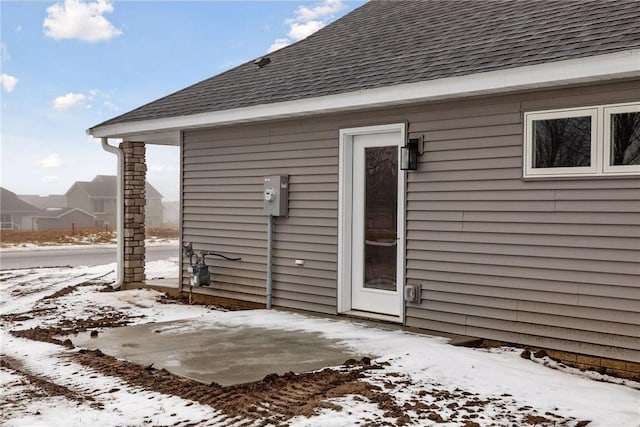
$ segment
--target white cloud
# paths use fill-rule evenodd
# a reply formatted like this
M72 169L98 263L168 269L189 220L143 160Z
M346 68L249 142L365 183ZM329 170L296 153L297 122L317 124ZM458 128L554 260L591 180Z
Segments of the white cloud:
M108 92L100 89L92 89L88 91L88 99L92 100L99 97L107 99L108 99L112 96Z
M2 62L7 61L11 59L11 56L8 50L7 46L5 42L0 42L0 58Z
M335 14L345 7L342 0L323 0L322 2L313 7L303 6L299 6L295 13L294 18L287 19L285 23L290 27L286 38L278 38L269 46L268 53L284 47L292 43L303 39L314 33L325 26L334 18Z
M288 36L292 39L296 41L306 38L310 35L314 33L325 26L326 24L320 21L313 20L303 23L292 23Z
M73 93L67 93L66 95L60 96L54 99L53 104L53 108L56 110L66 110L77 106L83 102L86 98L86 95L78 93L79 94Z
M62 166L62 159L58 153L51 153L43 158L35 162L37 166L43 169L49 169L58 168Z
M325 0L323 3L311 8L304 6L300 6L296 12L295 21L298 22L306 22L319 19L323 19L329 16L331 16L343 9L344 7L342 0Z
M61 177L52 175L42 176L41 182L45 184L56 184L60 182L61 182Z
M90 42L95 42L109 40L123 33L102 15L113 12L113 6L106 0L100 0L85 3L81 0L64 0L63 4L57 3L47 8L47 16L43 23L43 27L45 35L57 40L64 39L77 39Z
M109 101L105 101L104 100L103 105L112 111L116 112L119 111L119 107L115 104Z
M164 164L149 164L148 169L149 172L156 172L160 173L167 172L173 172L177 170L175 166Z
M99 89L92 89L84 93L68 93L53 100L53 108L60 111L80 107L88 110L95 108L100 114L104 111L114 112L120 110L118 106L109 100L111 96L109 92Z
M18 82L17 78L11 75L2 73L0 76L0 82L3 88L6 92L11 93L14 89Z
M292 43L291 42L288 38L277 38L269 47L267 52L269 53L287 46Z

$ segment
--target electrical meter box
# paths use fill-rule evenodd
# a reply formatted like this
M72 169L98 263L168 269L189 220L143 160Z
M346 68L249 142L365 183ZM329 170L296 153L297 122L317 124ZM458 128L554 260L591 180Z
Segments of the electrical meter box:
M268 176L264 178L263 197L264 207L263 211L265 215L278 216L287 216L288 212L288 175L276 175L274 176Z

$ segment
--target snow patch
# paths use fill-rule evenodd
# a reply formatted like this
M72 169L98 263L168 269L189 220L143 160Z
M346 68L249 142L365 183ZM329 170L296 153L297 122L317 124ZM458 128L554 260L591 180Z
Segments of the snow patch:
M3 406L0 422L7 426L58 425L73 426L94 425L179 425L184 424L215 425L224 417L211 407L183 399L133 387L118 378L108 377L71 361L64 356L70 351L59 346L15 337L7 330L56 325L62 320L90 318L112 311L124 313L135 324L181 320L179 324L159 326L163 333L174 334L229 327L254 327L318 333L359 353L372 355L384 369L368 371L365 379L390 395L398 406L410 407L418 398L427 405L434 396L420 394L425 390L441 390L444 394L464 390L485 401L499 401L506 413L522 414L521 408L535 408L538 414L549 412L580 420L592 420L588 427L638 427L640 384L559 366L547 367L540 363L552 364L550 360L531 361L520 358L520 350L512 348L475 349L450 346L446 339L361 322L278 311L256 310L228 312L214 311L202 306L159 303L159 292L148 290L103 292L106 283L115 281L115 264L92 267L7 270L0 272L0 310L3 315L25 316L19 322L3 320L0 335L2 356L19 360L29 372L65 387L80 395L90 395L103 409L57 396L48 396L22 380L20 374L0 367L1 402ZM342 410L323 409L309 418L297 417L289 421L292 426L337 426L397 421L386 416L379 406L361 397L350 395L330 400ZM177 257L147 264L148 276L163 277L176 269ZM489 404L481 415L488 421L498 408ZM413 421L423 425L435 425L430 421L413 417ZM464 399L455 396L457 404L464 405ZM442 413L445 417L454 410L443 409ZM51 299L44 298L57 292L61 294ZM454 426L450 421L438 425ZM10 400L20 404L4 404Z

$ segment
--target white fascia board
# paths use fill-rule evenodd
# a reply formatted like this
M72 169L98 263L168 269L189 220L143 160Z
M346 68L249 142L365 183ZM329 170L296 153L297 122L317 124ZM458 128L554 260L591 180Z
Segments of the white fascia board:
M129 122L103 126L90 129L86 132L95 137L126 138L144 138L145 134L212 126L304 116L308 115L405 104L409 103L456 98L482 94L492 94L518 90L566 85L640 76L640 48L616 53L468 75L357 91L339 94L219 111L167 118Z
M112 135L111 133L107 138L112 138L121 139L134 142L143 142L147 144L170 146L179 146L181 139L181 131L178 129L172 128L168 130L161 130L154 132L131 132L124 134ZM86 132L95 138L105 138L105 136L99 136L92 132L92 128Z

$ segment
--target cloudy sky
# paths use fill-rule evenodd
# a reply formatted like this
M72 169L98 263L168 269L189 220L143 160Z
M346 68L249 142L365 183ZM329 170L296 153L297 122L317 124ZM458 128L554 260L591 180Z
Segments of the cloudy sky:
M0 4L1 30L0 61L2 187L20 194L62 194L76 181L88 181L98 174L116 174L115 157L100 148L99 143L86 135L86 129L112 117L264 54L302 39L360 5L365 1L326 0L316 1L150 1L64 0L53 2L2 0ZM148 179L168 200L178 200L179 153L176 147L149 146L147 155Z

